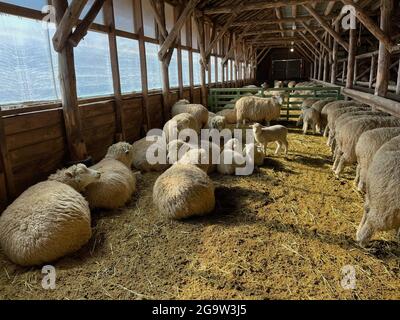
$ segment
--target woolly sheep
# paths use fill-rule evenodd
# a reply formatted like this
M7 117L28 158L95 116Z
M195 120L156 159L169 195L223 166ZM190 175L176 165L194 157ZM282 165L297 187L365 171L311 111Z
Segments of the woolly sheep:
M88 201L91 208L115 209L124 206L132 196L132 195L136 190L136 176L131 170L133 155L133 147L128 143L124 142L120 142L109 147L109 148L105 158L91 168L98 170L101 174L100 180L88 186L85 191L85 196Z
M157 150L162 152L165 148L158 140L152 140L148 141L145 137L135 142L132 146L133 162L133 166L137 169L143 172L149 172L153 171L157 172L164 171L168 168L168 165L162 163L150 164L147 158L147 152L149 148L155 144L159 145L158 146ZM150 139L154 138L155 139L159 138L155 136L153 137L147 137ZM154 155L157 156L157 154Z
M259 144L263 146L265 155L267 152L267 147L268 143L272 142L276 142L277 148L274 154L278 154L281 150L283 145L285 152L286 156L288 152L288 143L287 139L288 129L281 125L277 125L269 127L263 127L258 122L252 126L253 132L255 139Z
M225 120L227 124L236 124L237 121L236 112L233 105L233 108L231 109L224 109L218 112L217 111L217 115L225 117Z
M335 98L327 98L325 99L316 101L311 107L321 113L323 108L329 103L335 101Z
M396 127L400 126L400 120L393 117L382 117L372 116L368 117L359 119L355 119L346 124L337 135L337 143L339 148L341 152L336 161L333 168L335 171L336 177L340 175L346 165L354 164L357 160L355 152L355 148L359 138L363 132L377 128L382 127Z
M174 140L173 137L178 138L180 132L185 129L191 129L195 131L198 133L200 132L200 128L197 121L196 120L191 114L187 113L181 113L175 116L164 125L163 130L166 140L167 144L168 143L173 140Z
M237 127L239 127L239 123L245 124L246 120L251 121L259 122L264 121L268 123L273 120L279 119L282 101L282 97L263 98L251 96L247 97L243 97L237 101L235 107L237 114Z
M30 266L48 263L76 251L86 243L91 238L91 218L88 203L80 193L91 183L97 181L100 177L100 173L94 170L86 168L82 163L52 174L47 181L41 182L31 187L21 194L3 213L0 217L0 244L4 252L11 261L22 266Z
M264 161L264 153L262 149L258 146L257 146L253 143L249 143L251 144L246 144L243 150L243 154L244 156L249 155L251 159L255 166L259 166L263 165Z
M288 87L290 88L294 88L296 84L296 82L295 81L291 81L288 83Z
M226 150L236 150L236 151L240 149L241 147L241 143L237 138L233 138L229 140L224 144L224 145L223 149Z
M202 170L207 173L209 172L210 168L210 161L208 161L208 157L207 152L205 149L191 149L183 155L179 161L176 163L183 164L190 164L195 165Z
M200 216L208 214L214 210L215 204L214 184L204 171L194 165L188 164L175 164L161 175L156 181L153 190L153 201L161 216L171 219L182 219L194 216Z
M358 191L365 192L366 181L366 177L370 164L372 161L375 154L381 146L395 137L400 135L400 128L389 128L385 127L371 130L364 132L360 137L356 145L356 149L355 149L357 160L357 173L355 181Z
M398 236L400 233L400 200L399 196L400 192L400 137L398 136L386 143L377 151L369 167L366 179L366 199L364 207L364 214L357 231L356 239L362 246L366 246L376 231L386 231L394 229L398 231Z
M167 160L169 164L174 164L180 160L185 153L194 148L196 148L196 146L194 146L181 140L173 140L167 144Z
M316 132L320 132L321 128L321 126L320 113L316 110L312 108L307 109L302 111L303 125L303 134L306 134L309 126L312 128L314 135Z
M196 120L198 124L199 129L203 128L207 125L208 121L208 116L209 116L207 108L200 104L190 104L189 101L185 100L181 100L174 104L171 111L172 113L172 117L174 117L180 114L184 113L188 113L192 115Z
M204 127L207 129L216 129L220 131L222 131L226 126L226 118L223 116L215 114L216 113L209 112L208 121L207 125Z
M246 162L246 158L243 154L232 149L224 149L221 153L220 157L220 161L218 165L217 164L217 169L220 174L227 175L234 175L236 172L236 168L240 168L244 166Z
M302 110L309 108L311 108L314 103L320 100L317 98L308 98L304 100L301 105L301 109L304 109Z

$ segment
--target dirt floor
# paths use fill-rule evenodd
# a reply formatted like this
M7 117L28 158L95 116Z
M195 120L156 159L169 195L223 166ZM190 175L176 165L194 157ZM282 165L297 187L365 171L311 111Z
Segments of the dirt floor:
M289 136L290 152L288 158L269 156L259 172L250 177L211 176L217 187L216 193L217 205L213 215L181 222L166 221L159 217L152 203L152 188L158 174L144 174L140 180L138 193L127 208L110 212L93 213L94 234L91 241L77 253L54 263L57 273L56 289L48 292L41 287L42 276L40 268L23 269L12 264L0 252L0 298L7 299L251 299L400 299L400 247L394 232L377 234L369 251L360 249L354 241L356 228L362 216L363 199L353 189L354 168L348 168L342 179L336 179L330 169L331 163L328 149L322 136L303 136L298 129L292 129ZM354 266L356 275L356 290L347 290L342 287L342 268L347 265Z

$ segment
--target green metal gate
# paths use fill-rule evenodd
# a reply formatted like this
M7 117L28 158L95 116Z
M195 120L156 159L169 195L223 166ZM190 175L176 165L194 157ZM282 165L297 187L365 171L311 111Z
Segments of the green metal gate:
M261 88L214 88L209 90L209 107L212 112L217 112L229 108L234 108L235 102L242 97L249 95L256 95L262 97L272 97L273 95L280 94L284 100L281 111L281 118L287 120L298 117L301 109L300 107L304 99L312 97L322 98L334 98L337 100L341 100L345 98L341 95L341 87L331 87L315 86L313 87L279 88L270 88L265 90Z

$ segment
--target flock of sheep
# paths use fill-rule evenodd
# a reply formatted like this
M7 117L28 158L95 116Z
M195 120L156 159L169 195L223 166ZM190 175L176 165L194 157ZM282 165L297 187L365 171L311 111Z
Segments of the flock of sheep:
M287 128L280 125L263 127L260 123L280 119L281 97L264 98L251 95L240 98L235 104L235 108L221 111L215 115L199 104L192 104L185 100L178 101L172 108L172 119L165 124L161 136L149 136L132 144L120 142L110 147L104 159L90 168L80 164L58 171L46 180L31 187L18 197L0 216L0 246L11 261L22 266L38 265L50 262L77 250L89 241L91 234L91 209L112 209L123 207L130 200L137 189L137 175L141 172L162 172L153 186L153 202L161 216L173 219L180 219L209 214L214 210L216 201L213 182L208 175L213 172L231 175L248 163L258 166L263 164L268 144L274 141L277 145L276 154L283 150L288 153ZM338 176L346 165L358 163L356 181L360 190L366 192L365 212L357 233L357 240L365 246L375 231L400 228L399 190L400 172L400 120L364 105L354 102L308 99L303 102L300 120L304 122L304 134L310 124L315 133L325 128L324 135L329 134L328 142L334 153L334 170ZM236 138L217 144L209 140L195 144L176 138L176 134L187 129L192 130L199 137L202 129L225 130L227 124L245 124L247 120L254 123L251 127L255 142L244 145ZM166 161L153 162L149 160L149 150L156 150L157 155L165 153ZM301 83L296 86L309 86L311 83Z
M355 183L358 191L365 194L364 214L357 231L356 239L362 246L366 246L375 232L380 231L397 230L400 237L400 188L399 184L400 178L400 119L381 111L376 110L370 106L353 101L330 101L330 99L307 99L303 102L301 115L298 124L304 120L303 132L306 133L308 125L312 126L314 132L324 129L323 135L328 138L327 144L331 147L334 163L332 169L337 177L341 174L345 166L357 164Z

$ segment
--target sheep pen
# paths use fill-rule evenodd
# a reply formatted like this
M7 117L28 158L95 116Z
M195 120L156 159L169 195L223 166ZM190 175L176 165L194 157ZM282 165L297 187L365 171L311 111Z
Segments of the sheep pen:
M400 251L394 232L380 233L374 237L373 252L363 250L355 243L355 232L363 214L363 200L354 190L353 182L355 167L346 168L341 180L332 176L330 152L322 136L311 135L303 136L299 128L289 127L290 152L287 158L272 155L274 146L270 144L268 156L258 172L249 177L223 176L216 173L209 175L215 184L216 207L212 215L181 221L172 221L161 218L153 204L152 191L155 182L162 172L143 173L138 182L138 190L127 207L109 211L100 211L92 217L93 235L89 243L77 252L54 263L58 274L57 291L46 291L41 288L41 270L17 267L0 252L0 298L65 299L303 299L400 299L399 262ZM354 265L357 275L357 286L355 290L345 290L341 285L343 266Z

